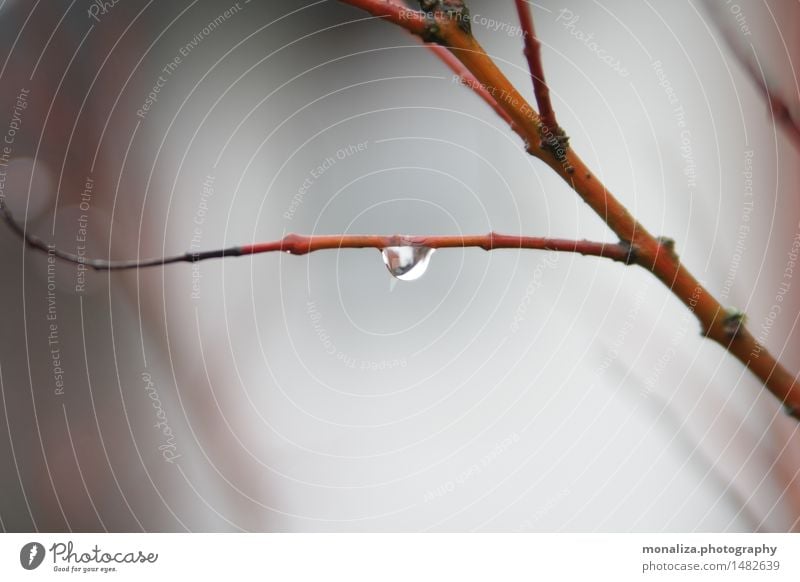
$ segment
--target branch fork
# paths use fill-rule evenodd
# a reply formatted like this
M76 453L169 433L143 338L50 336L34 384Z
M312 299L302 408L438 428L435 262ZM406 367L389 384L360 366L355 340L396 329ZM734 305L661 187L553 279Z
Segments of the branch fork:
M732 320L726 309L681 263L674 250L674 244L650 234L593 174L581 159L568 145L565 134L559 130L544 77L539 40L536 36L529 5L523 0L515 0L525 39L525 54L529 64L538 109L538 114L519 93L472 35L434 13L437 29L436 40L450 51L482 87L500 91L503 98L496 99L496 107L502 109L514 129L522 138L528 151L553 169L599 216L624 244L629 245L636 263L648 269L682 302L695 314L706 336L714 340L738 359L781 401L795 418L800 419L800 384L745 327L743 319ZM400 7L393 2L377 0L339 0L397 24L420 37L420 25L407 18L403 20L396 18ZM553 155L553 141L542 139L548 128L561 148ZM796 131L796 126L789 124L789 135ZM425 13L419 13L419 21L427 20Z

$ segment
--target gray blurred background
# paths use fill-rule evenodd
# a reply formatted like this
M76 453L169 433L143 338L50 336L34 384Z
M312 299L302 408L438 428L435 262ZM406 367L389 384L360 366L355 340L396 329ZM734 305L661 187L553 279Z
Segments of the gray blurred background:
M646 272L597 259L528 251L439 250L420 281L395 282L374 250L325 251L302 257L267 255L116 274L83 273L27 250L4 226L0 231L0 527L7 531L472 531L786 531L800 528L800 437L771 395L718 345L701 339L694 317ZM136 258L211 249L300 233L456 234L489 232L614 240L602 222L545 166L525 154L517 137L425 49L403 31L336 2L119 1L115 3L6 1L0 4L0 135L17 125L2 192L9 207L39 236L90 257ZM783 1L695 2L573 1L532 4L556 109L575 149L650 231L674 237L683 260L716 295L747 312L753 329L792 371L800 370L799 293L785 272L800 225L797 152L770 119L766 103L725 44L709 14L749 48L786 100L797 103L798 4ZM512 1L471 1L474 34L527 97L532 94Z

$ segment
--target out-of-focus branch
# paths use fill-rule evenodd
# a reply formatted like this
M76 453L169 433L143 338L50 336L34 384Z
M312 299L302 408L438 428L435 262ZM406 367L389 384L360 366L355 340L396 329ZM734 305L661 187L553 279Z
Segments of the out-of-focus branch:
M789 104L779 93L762 68L752 44L736 36L731 29L720 20L719 10L709 2L705 2L708 14L733 54L762 95L766 102L770 113L776 124L783 129L796 148L800 151L800 121L793 116L792 109ZM795 112L800 112L796 107Z

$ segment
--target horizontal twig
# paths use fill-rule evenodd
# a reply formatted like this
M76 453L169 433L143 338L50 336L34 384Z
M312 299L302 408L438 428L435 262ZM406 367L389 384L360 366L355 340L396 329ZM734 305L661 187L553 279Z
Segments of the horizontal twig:
M251 255L275 252L284 252L294 255L302 255L322 250L367 248L384 249L390 247L414 246L435 249L477 247L488 251L498 249L517 249L571 252L589 256L602 257L628 264L632 263L635 258L629 245L622 243L609 243L541 237L508 235L491 232L484 235L429 236L425 235L311 235L289 234L279 240L201 252L188 252L174 256L137 260L110 260L91 258L63 251L26 231L13 217L1 201L0 212L8 225L30 247L71 263L102 271L134 269L160 266L181 262L194 263L210 259Z

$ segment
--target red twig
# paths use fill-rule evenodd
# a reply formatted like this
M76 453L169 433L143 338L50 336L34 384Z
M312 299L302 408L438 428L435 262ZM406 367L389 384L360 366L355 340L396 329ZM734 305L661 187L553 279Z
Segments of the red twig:
M551 238L510 235L491 232L484 235L445 235L441 236L419 235L307 235L289 234L280 240L241 247L241 255L280 251L298 255L326 249L357 248L370 248L383 249L389 247L406 246L425 247L435 249L476 247L488 251L499 249L521 249L572 252L584 255L602 257L625 263L631 262L632 258L631 248L625 244Z
M16 222L4 204L0 200L0 214L13 231L21 237L29 247L55 256L65 261L98 270L119 270L143 268L183 262L193 263L209 259L277 252L285 252L295 255L304 255L315 251L350 248L371 248L380 249L403 246L426 247L431 249L476 247L488 251L498 249L520 249L571 252L590 256L603 257L628 264L635 258L629 245L618 243L609 243L551 238L508 235L491 232L484 235L433 236L421 235L310 235L289 234L280 240L194 253L190 252L175 256L140 260L113 260L93 259L60 250L28 232Z
M547 128L554 129L558 126L550 98L550 91L545 79L541 53L541 44L535 32L534 23L529 4L526 0L515 0L517 10L524 37L524 51L532 78L534 92L542 122Z

